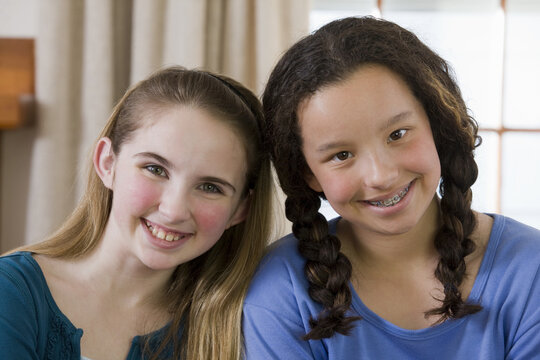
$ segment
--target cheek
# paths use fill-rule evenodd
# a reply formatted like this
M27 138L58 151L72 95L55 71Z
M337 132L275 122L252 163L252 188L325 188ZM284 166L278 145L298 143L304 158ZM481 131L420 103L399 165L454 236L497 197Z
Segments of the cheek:
M229 221L231 214L228 207L221 204L200 203L194 208L193 215L197 224L198 230L206 233L215 235L217 241L225 229Z
M437 183L441 173L439 157L433 140L430 141L418 142L408 152L402 152L402 161L413 171L417 173L422 174L427 177L436 179Z
M352 196L356 193L357 189L353 181L354 177L349 174L344 173L342 174L330 174L324 178L321 182L325 195L330 203L348 202Z
M134 176L128 181L121 181L117 182L113 192L113 199L121 201L126 211L133 212L133 211L138 212L145 211L159 200L160 192L159 188L154 184L141 176Z

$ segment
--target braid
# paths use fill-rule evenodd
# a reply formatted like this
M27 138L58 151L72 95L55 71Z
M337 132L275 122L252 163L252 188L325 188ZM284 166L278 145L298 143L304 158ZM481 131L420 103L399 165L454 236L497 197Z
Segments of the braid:
M305 340L331 337L337 332L345 335L349 334L352 327L352 322L361 319L357 316L346 317L346 313L350 307L352 298L349 283L352 271L351 264L345 255L340 252L341 243L337 236L329 234L328 224L324 216L318 212L320 205L320 199L316 194L309 196L301 197L288 197L286 201L286 214L288 219L292 221L293 225L292 229L294 234L299 241L298 247L299 251L306 259L305 274L309 284L309 294L312 299L323 305L324 309L316 319L311 318L309 322L311 329L309 333L304 336Z
M441 185L441 191L443 195L441 201L441 208L443 225L435 239L435 246L440 255L440 259L435 272L436 278L443 284L445 296L440 307L427 312L426 315L440 315L439 323L449 318L460 318L469 314L475 313L483 309L480 305L464 302L459 288L466 275L465 257L475 251L475 245L470 236L476 226L477 221L471 207L472 194L470 187L477 177L477 167L471 154L458 161L454 159L448 159L447 169ZM447 159L441 159L442 163ZM460 168L456 168L458 163Z
M302 153L302 139L297 113L303 102L324 87L340 83L364 65L378 64L386 67L401 77L426 111L441 164L441 203L442 225L433 242L440 258L434 274L444 288L444 296L438 308L428 311L425 316L438 315L441 322L449 318L457 318L479 311L482 307L464 302L459 289L466 275L466 257L476 249L470 237L477 223L471 207L471 187L477 176L477 167L473 157L474 148L480 144L476 122L470 117L451 69L447 62L421 42L416 35L394 23L370 17L351 17L331 22L293 45L281 58L269 77L263 96L265 116L265 141L272 158L282 189L287 196L286 207L287 218L293 222L293 233L299 241L299 251L306 258L305 273L309 283L309 296L324 307L318 318L310 321L311 329L305 339L318 339L331 336L336 332L346 334L360 317L345 317L351 303L351 293L348 283L352 271L350 262L340 251L340 241L336 236L330 235L326 221L318 212L320 194L313 191L303 179L311 172Z

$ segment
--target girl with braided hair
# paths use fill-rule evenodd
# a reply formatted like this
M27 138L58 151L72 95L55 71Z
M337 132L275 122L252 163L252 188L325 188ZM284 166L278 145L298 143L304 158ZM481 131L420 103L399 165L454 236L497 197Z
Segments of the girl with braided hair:
M471 210L471 188L478 175L473 151L481 143L476 122L469 114L448 64L407 30L391 22L370 17L341 19L330 23L293 45L283 56L271 74L262 99L266 118L265 137L282 188L286 196L286 212L294 233L275 243L257 271L244 304L244 332L248 359L540 359L540 231L500 215L479 213ZM323 198L341 216L328 222L318 211Z

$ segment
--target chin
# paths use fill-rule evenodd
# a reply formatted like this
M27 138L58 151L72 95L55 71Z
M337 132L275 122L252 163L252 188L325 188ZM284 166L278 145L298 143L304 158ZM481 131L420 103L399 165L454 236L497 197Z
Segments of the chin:
M144 254L140 257L140 261L148 268L152 270L158 271L162 271L169 270L176 268L176 267L183 262L177 259L173 259L170 255L162 254Z
M390 236L397 236L405 234L411 231L414 227L415 226L401 226L393 228L391 227L386 227L379 233Z

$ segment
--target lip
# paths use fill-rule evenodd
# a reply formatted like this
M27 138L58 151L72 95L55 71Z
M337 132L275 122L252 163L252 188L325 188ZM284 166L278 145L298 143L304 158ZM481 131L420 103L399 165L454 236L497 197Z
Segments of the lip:
M403 198L405 198L404 197L408 191L412 183L412 180L411 182L404 186L399 190L380 196L379 197L365 200L365 201L369 203L378 202L384 202L388 201L397 196Z
M409 202L415 187L415 179L408 184L403 187L403 188L397 191L375 198L367 200L363 200L362 203L367 207L375 211L386 214L392 214L399 211L405 207L406 207ZM408 187L407 193L401 198L399 202L392 206L385 207L376 205L371 203L392 198L394 196L402 191L407 188Z
M172 230L162 226L158 224L155 224L159 228L184 235L185 236L181 239L173 241L168 241L164 239L161 239L153 235L150 231L146 223L154 224L154 223L146 219L142 218L140 222L147 239L150 244L160 249L167 250L173 250L178 248L185 244L188 240L192 238L193 234L191 233L184 233Z

